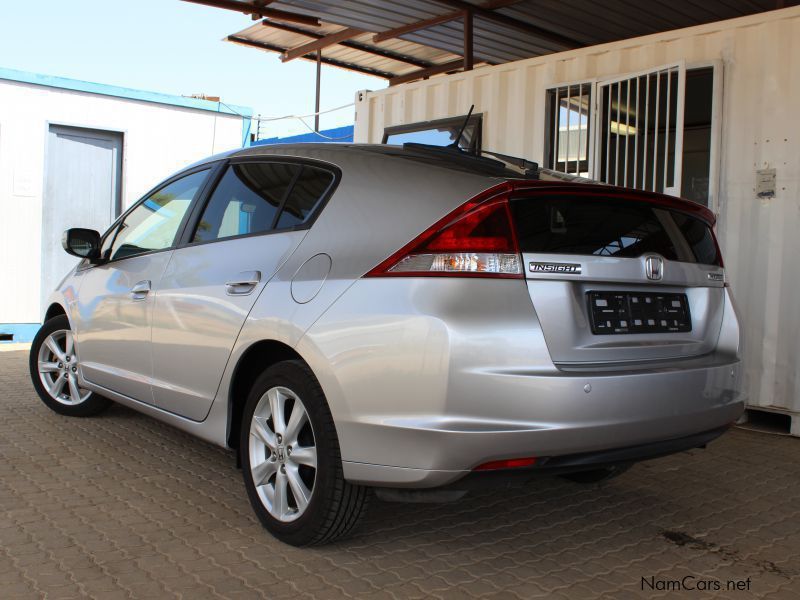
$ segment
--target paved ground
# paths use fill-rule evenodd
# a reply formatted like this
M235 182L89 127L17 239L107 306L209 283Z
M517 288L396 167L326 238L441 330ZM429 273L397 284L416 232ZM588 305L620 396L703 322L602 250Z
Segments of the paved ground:
M622 598L674 596L674 579L699 588L721 585L719 592L685 591L682 597L800 598L800 439L736 430L707 449L645 463L607 485L585 487L555 478L510 491L480 493L449 505L406 505L375 502L358 535L350 541L318 549L295 549L278 543L263 531L252 515L232 455L119 406L93 419L69 419L52 413L38 401L27 379L25 353L4 351L0 358L0 597L197 598L284 598L385 597ZM727 581L749 585L749 592L730 593Z

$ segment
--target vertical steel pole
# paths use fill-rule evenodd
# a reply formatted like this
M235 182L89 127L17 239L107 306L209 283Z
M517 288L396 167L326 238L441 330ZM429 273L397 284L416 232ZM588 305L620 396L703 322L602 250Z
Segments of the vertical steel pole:
M634 125L635 129L634 138L635 146L634 155L633 178L633 183L632 187L636 190L638 181L637 174L638 176L638 150L639 142L638 138L640 127L639 99L641 83L641 78L637 76L636 81L636 93L635 114Z
M464 28L464 38L463 43L464 61L463 70L468 71L473 69L473 11L468 9L463 12Z
M565 172L570 173L569 164L570 149L571 123L572 108L571 105L571 86L567 86L567 91L566 104L567 126L566 141L565 164Z
M316 57L316 88L314 130L318 133L320 129L319 119L320 121L320 102L321 80L321 65L322 51L318 49Z

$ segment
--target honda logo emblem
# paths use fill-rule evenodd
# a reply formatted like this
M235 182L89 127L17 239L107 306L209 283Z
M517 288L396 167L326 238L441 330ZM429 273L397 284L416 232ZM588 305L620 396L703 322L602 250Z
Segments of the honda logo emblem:
M645 269L646 275L649 280L658 281L662 280L663 276L663 258L659 256L647 256L645 260Z

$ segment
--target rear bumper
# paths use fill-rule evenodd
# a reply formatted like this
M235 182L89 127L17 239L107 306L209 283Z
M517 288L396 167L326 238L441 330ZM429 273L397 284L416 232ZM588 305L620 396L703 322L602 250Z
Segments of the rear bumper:
M355 422L342 424L340 436L359 439L374 456L383 455L387 463L344 461L345 476L352 481L369 485L400 487L438 487L461 479L482 463L506 458L537 457L537 464L530 470L555 472L645 460L701 446L721 435L744 411L744 400L739 387L740 365L736 362L704 368L654 371L628 374L537 375L484 374L473 382L471 395L492 403L494 417L475 415L471 418L446 414L372 420L368 417Z
M543 464L566 457L660 443L722 428L734 422L744 409L735 317L722 326L717 352L689 359L652 361L648 364L582 364L571 367L554 365L526 285L520 280L400 279L358 281L310 328L298 347L320 380L336 424L346 479L367 485L416 488L437 487L460 479L485 462L510 458L535 457Z

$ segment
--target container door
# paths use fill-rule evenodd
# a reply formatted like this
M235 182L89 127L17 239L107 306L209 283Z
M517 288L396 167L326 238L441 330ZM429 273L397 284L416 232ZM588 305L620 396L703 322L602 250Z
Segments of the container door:
M78 262L77 258L67 254L61 247L62 234L67 228L80 227L104 231L118 215L121 174L122 134L113 132L51 125L49 131L47 154L46 178L42 212L42 251L41 296L42 306L58 283Z

